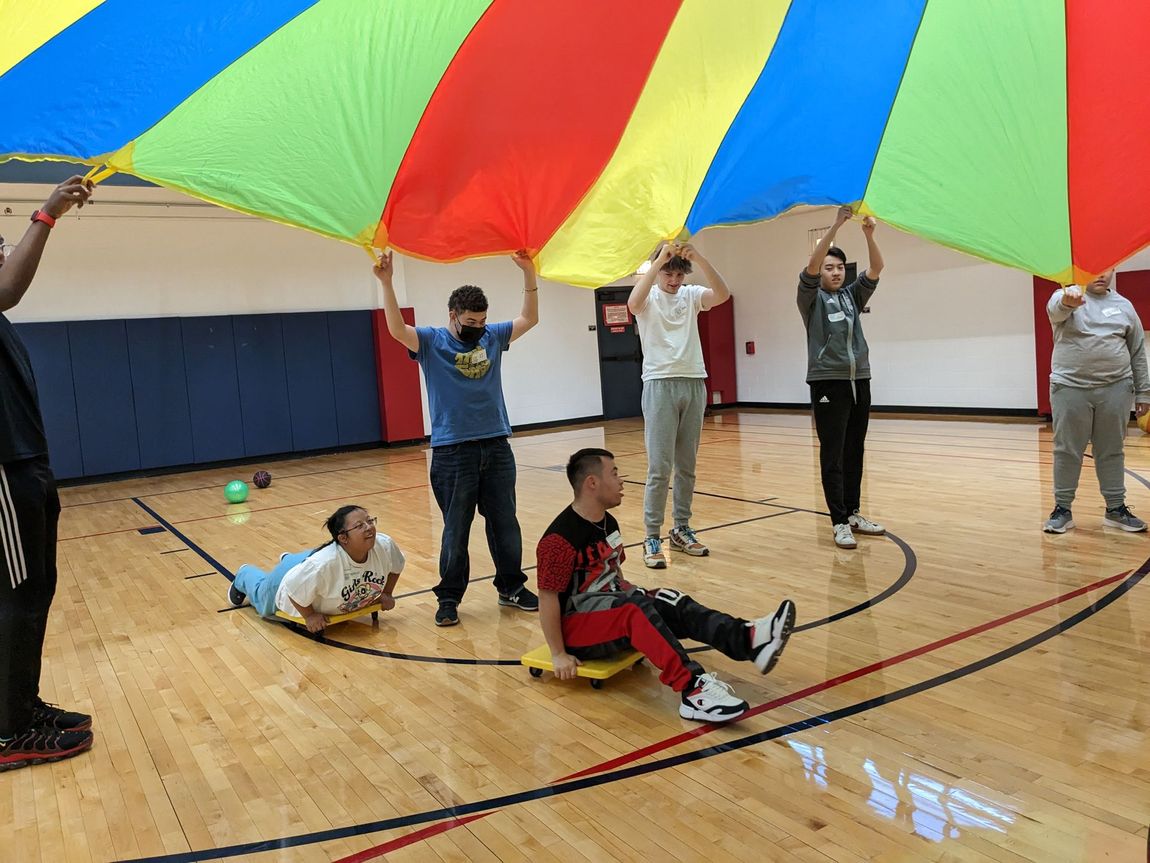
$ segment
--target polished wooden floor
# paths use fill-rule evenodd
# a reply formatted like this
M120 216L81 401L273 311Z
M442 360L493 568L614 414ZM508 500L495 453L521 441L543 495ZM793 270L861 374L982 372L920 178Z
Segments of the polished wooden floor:
M748 617L770 612L784 595L796 600L801 627L770 677L709 651L698 656L760 710L736 725L716 730L678 719L677 701L648 667L622 673L597 692L582 681L535 680L512 661L542 640L533 616L497 606L480 520L472 537L473 578L458 628L438 629L432 624L440 518L428 487L429 450L375 450L270 463L275 482L242 505L226 506L221 486L254 466L84 486L63 491L59 586L45 651L44 697L95 714L96 747L67 762L0 774L0 858L21 863L94 860L489 861L1139 861L1146 860L1150 801L1150 622L1150 537L1105 529L1093 469L1087 463L1075 512L1079 527L1064 536L1044 536L1039 526L1052 505L1050 429L1039 424L880 417L871 421L864 501L893 535L836 553L818 484L817 445L805 414L742 412L708 418L700 452L694 522L713 551L708 559L675 558L665 573L648 572L634 553L628 571L636 581L687 590L699 600ZM322 541L322 518L349 500L370 508L408 556L397 606L379 624L343 623L321 644L225 604L226 572ZM569 499L561 464L576 447L607 446L632 482L618 515L627 541L640 541L644 448L638 420L517 436L519 509L530 566L536 538ZM1130 505L1150 517L1150 440L1132 428L1127 461Z

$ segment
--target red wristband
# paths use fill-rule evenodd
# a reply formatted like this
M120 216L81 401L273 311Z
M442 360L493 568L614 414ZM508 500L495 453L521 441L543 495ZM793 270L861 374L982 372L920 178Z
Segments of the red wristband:
M42 222L50 228L54 227L57 220L42 210L36 210L31 217L31 222Z

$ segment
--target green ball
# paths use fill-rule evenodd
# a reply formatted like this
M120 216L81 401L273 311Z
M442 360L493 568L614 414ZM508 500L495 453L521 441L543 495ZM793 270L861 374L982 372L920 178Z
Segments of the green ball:
M238 480L233 480L226 485L224 491L224 496L229 503L241 503L247 499L249 491L249 487L245 482Z

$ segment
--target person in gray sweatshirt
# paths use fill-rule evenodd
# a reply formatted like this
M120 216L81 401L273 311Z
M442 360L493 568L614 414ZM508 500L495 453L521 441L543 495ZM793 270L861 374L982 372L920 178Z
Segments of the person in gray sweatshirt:
M813 414L820 445L820 464L823 492L833 521L834 541L839 548L857 548L854 534L884 535L885 529L859 513L864 451L871 402L869 352L859 316L876 289L885 262L874 239L875 221L871 216L863 220L862 229L868 248L869 268L849 285L845 284L846 255L832 244L840 227L853 216L850 206L840 207L833 226L819 242L799 278L797 303L807 334L808 360L807 381L810 387Z
M1083 290L1074 285L1055 291L1046 305L1054 336L1050 381L1054 444L1053 478L1055 506L1044 526L1044 532L1061 534L1075 526L1071 510L1079 480L1086 444L1093 443L1093 458L1100 489L1106 505L1103 524L1131 532L1147 531L1147 524L1131 512L1125 503L1124 442L1132 401L1139 417L1150 410L1150 381L1145 354L1143 326L1131 302L1111 288L1113 270L1102 273Z

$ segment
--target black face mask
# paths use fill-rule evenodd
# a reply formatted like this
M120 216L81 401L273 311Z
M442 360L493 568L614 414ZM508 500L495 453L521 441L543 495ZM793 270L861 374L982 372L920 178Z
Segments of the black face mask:
M463 324L459 324L459 339L464 342L470 343L479 341L486 332L486 326L472 326Z

